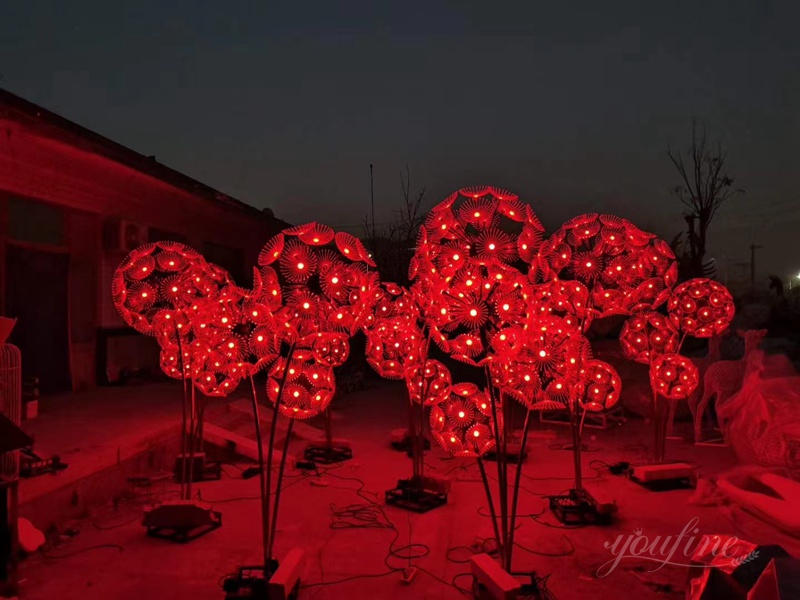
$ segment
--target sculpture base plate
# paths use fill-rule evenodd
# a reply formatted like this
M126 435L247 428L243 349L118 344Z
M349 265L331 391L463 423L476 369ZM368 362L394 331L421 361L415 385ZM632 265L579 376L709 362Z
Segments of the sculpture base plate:
M142 523L146 528L148 536L161 538L180 543L187 543L215 530L222 526L222 513L214 510L210 507L198 501L187 501L182 500L166 502L158 506L145 509Z
M336 444L329 445L324 442L312 442L306 448L304 452L304 460L325 465L344 462L353 458L353 450L348 446Z
M608 525L612 523L615 510L600 510L598 503L587 490L570 489L567 494L548 497L550 509L559 521L564 524L570 526L595 525Z
M385 496L386 504L409 511L420 513L424 513L447 504L447 494L439 491L425 489L410 479L399 480L397 487L386 491Z

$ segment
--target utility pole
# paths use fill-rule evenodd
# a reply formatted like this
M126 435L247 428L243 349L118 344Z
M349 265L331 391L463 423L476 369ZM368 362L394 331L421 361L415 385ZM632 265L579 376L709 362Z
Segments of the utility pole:
M729 278L730 274L729 271L729 260L728 256L724 255L723 254L722 259L724 262L723 279L723 283L727 288L729 285Z
M751 294L755 296L756 287L755 264L755 260L756 250L764 247L761 245L751 244L750 247L751 256L750 257L750 272Z
M374 165L370 164L370 185L371 207L371 229L372 227L371 237L374 239L376 235L375 230L375 222L374 199L374 194L373 171L373 166Z

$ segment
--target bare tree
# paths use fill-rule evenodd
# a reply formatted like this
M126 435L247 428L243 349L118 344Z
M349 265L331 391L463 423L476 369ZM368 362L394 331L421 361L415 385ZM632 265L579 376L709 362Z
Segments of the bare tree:
M681 183L672 190L688 210L684 216L687 223L687 233L684 245L686 276L691 277L707 276L713 274L713 265L705 261L709 228L717 212L726 201L745 190L734 187L734 179L728 175L725 165L728 152L719 143L713 148L708 141L705 126L700 131L693 121L691 144L685 152L675 153L668 148L669 157L681 177Z
M413 254L419 229L424 221L426 214L422 208L426 192L424 186L412 194L410 170L406 163L405 170L400 172L400 179L402 195L402 205L395 213L395 219L378 230L373 229L368 218L364 218L365 239L381 272L382 280L403 284L407 282L409 262Z

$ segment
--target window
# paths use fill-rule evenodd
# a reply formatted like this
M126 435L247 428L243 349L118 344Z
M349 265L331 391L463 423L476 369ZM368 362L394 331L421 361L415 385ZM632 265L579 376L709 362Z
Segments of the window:
M36 244L62 247L66 245L65 236L65 221L63 212L57 207L42 203L13 197L9 199L8 210L9 235L11 240Z

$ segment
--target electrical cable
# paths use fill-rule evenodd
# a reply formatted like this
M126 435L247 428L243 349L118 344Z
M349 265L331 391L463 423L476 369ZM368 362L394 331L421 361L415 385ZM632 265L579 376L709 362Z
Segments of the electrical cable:
M465 589L455 584L455 578L468 574L458 574L450 583L419 565L414 565L413 561L430 556L431 548L425 544L412 542L398 547L394 547L400 537L400 531L386 513L386 506L378 501L379 495L364 490L366 483L358 477L346 477L333 474L332 477L346 481L358 482L358 488L328 486L354 492L366 502L359 504L353 504L342 507L331 504L331 529L387 529L394 532L384 561L387 571L379 573L357 575L329 582L320 582L302 585L300 589L334 585L364 578L378 578L402 572L411 566L435 580L464 594L468 593ZM407 566L402 567L391 564L392 559L407 562ZM411 521L409 512L409 538L411 538ZM366 494L373 494L373 499Z
M47 559L53 559L53 560L69 558L89 551L100 549L116 549L120 552L124 552L124 548L122 545L111 543L107 543L103 544L99 544L76 550L72 552L57 555L46 552L41 553Z
M543 515L546 511L546 509L542 509L539 513L520 514L516 514L518 518L530 518L537 517ZM492 515L488 512L482 512L483 506L480 506L477 511L477 515L484 517L491 518Z
M560 450L567 451L574 451L574 444L566 442L563 443L557 443L549 445L547 449L556 451ZM592 447L585 444L581 444L581 452L597 452L603 449L600 447Z

